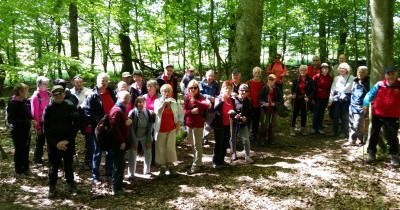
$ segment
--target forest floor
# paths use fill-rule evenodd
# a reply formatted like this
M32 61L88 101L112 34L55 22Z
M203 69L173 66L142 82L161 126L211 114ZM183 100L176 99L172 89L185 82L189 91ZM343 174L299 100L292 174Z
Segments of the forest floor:
M290 137L286 120L281 120L277 133L276 144L269 146L253 146L251 154L255 162L251 164L246 164L243 159L243 152L239 153L239 160L235 161L229 166L220 170L213 169L211 161L212 153L212 146L205 147L203 159L205 166L201 173L190 175L186 174L186 168L190 165L192 158L191 146L185 143L178 146L178 177L157 178L158 170L153 168L153 176L139 175L131 182L125 181L126 185L125 193L121 196L115 197L111 195L111 190L105 184L97 188L91 184L90 172L81 169L83 145L81 135L78 139L78 161L75 174L79 190L79 194L71 194L67 193L65 182L60 178L57 186L60 193L54 200L47 199L48 188L47 183L47 166L31 164L33 176L16 178L13 166L13 149L12 142L6 130L0 126L0 135L1 143L9 158L0 160L0 209L45 209L49 208L66 209L395 209L400 208L400 182L399 169L395 169L390 166L388 157L384 156L375 164L371 165L364 164L363 147L342 147L345 140L319 135L314 135ZM142 171L142 157L138 166L138 173ZM33 140L30 148L34 147Z

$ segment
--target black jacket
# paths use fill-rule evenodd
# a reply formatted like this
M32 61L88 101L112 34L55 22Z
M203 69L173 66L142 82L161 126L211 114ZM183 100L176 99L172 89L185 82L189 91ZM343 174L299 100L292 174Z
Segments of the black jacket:
M313 80L310 77L306 76L305 79L305 93L309 99L313 98L314 90L315 89ZM299 79L300 78L295 78L297 79L293 80L293 84L291 90L292 95L294 92L296 95L296 99L304 98L305 95L300 94L298 87Z
M173 87L172 85L174 97L173 98L177 100L178 96L178 80L176 76L174 75L172 75L170 80L174 81L173 82ZM159 88L166 83L163 78L164 73L163 73L159 76L158 76L156 80L159 86Z
M282 92L279 87L275 86L273 88L273 98L269 99L268 96L270 89L271 88L267 85L263 87L259 95L259 98L260 106L263 110L267 108L268 107L264 107L262 104L266 103L270 103L272 102L276 104L275 109L274 107L274 111L278 105L283 105L284 102Z
M95 87L92 92L85 100L83 106L84 112L91 125L93 129L96 127L98 123L105 114L103 109L101 97L98 91L98 87ZM114 92L111 88L107 87L107 88L113 100L115 104L116 101L116 97Z
M67 152L75 152L75 137L78 130L78 125L79 114L76 107L68 100L64 100L63 102L58 104L53 102L53 101L45 108L43 117L44 119L44 133L46 137L47 143L50 150L55 151L57 143L63 140L66 140L70 143L67 145L68 149Z
M211 125L214 129L219 129L223 128L222 112L223 108L223 101L221 100L221 96L218 96L215 100L213 111L214 113L215 111L215 118ZM232 98L230 98L231 102L234 106L235 103L235 100Z
M26 129L30 129L32 117L31 112L29 101L25 99L21 101L19 100L11 99L7 107L7 121L11 129L15 131L20 131L18 130L25 131Z
M240 127L246 126L249 121L251 116L252 108L251 102L249 98L242 99L238 97L235 97L234 100L234 109L237 114L241 114L242 117L246 117L247 121L246 122L240 121L239 120L239 124L242 126ZM236 122L237 122L237 120L233 121Z

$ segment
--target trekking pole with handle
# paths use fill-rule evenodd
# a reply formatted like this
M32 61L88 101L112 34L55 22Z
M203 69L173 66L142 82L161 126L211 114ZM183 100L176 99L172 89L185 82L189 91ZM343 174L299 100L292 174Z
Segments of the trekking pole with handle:
M233 125L234 127L233 123L234 124L232 117L231 116L229 117L230 123L230 138L229 142L230 146L230 163L234 162L233 161L233 141L232 143L234 136L234 132Z

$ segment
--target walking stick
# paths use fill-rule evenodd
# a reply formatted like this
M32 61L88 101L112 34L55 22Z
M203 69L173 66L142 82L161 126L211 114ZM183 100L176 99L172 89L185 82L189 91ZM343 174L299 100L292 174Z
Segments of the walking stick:
M234 162L233 161L233 141L232 143L234 134L233 124L233 120L231 116L229 117L230 123L230 136L231 134L229 143L230 145L230 163Z

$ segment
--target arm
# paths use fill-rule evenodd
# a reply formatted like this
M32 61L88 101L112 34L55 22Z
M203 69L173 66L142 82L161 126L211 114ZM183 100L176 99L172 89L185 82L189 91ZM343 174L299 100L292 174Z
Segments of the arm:
M329 103L331 104L334 100L334 94L336 85L338 78L339 77L335 77L331 86L329 98Z
M125 126L125 123L120 111L116 111L112 110L110 114L110 122L112 133L113 133L114 141L118 142L119 144L123 143L125 138L124 137L121 131L121 126ZM115 109L114 107L113 109Z
M376 98L377 93L379 89L379 82L375 84L366 95L364 98L363 103L363 107L368 107L371 102Z

